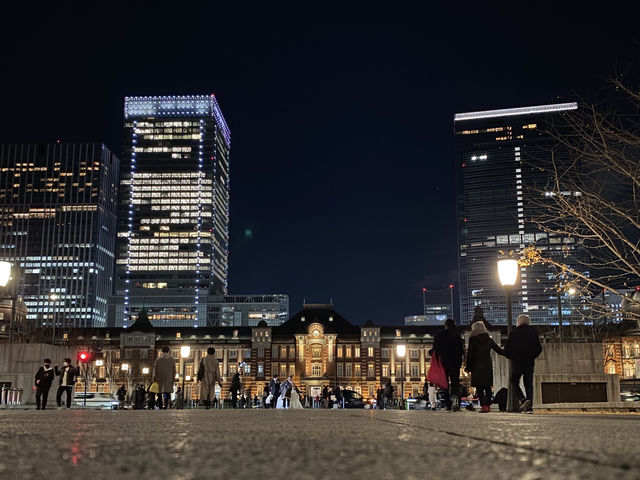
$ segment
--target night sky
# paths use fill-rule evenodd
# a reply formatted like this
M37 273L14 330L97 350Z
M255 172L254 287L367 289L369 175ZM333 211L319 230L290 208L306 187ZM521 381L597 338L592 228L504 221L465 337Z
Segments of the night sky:
M590 10L583 1L572 7L523 2L488 8L484 2L456 2L454 6L399 10L391 16L392 1L375 18L366 10L334 11L321 2L308 10L288 10L273 1L262 11L245 2L198 8L192 2L173 2L171 8L133 2L119 9L104 1L97 7L49 1L42 6L30 3L13 11L3 10L0 32L3 88L0 142L103 141L119 155L121 147L123 98L127 95L215 94L232 131L231 197L230 293L288 293L291 315L300 309L302 302L325 303L332 299L337 310L354 323L400 324L404 316L421 312L421 287L440 288L457 281L455 206L453 167L453 115L457 112L532 105L605 94L605 78L630 67L640 51L639 15L624 3L606 2L607 10Z

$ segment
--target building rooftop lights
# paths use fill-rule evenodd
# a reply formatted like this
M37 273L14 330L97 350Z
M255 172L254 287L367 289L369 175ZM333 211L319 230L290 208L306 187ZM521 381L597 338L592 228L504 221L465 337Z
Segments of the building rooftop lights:
M521 115L538 114L563 111L576 110L579 105L575 102L570 103L552 104L546 105L523 107L503 109L482 111L459 113L455 114L454 121L460 121L481 119L516 116Z

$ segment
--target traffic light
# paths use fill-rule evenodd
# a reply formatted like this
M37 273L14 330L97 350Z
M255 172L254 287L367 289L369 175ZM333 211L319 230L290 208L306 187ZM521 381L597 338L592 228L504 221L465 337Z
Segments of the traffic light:
M78 353L78 361L82 363L86 363L89 361L90 357L90 356L89 352L83 351Z

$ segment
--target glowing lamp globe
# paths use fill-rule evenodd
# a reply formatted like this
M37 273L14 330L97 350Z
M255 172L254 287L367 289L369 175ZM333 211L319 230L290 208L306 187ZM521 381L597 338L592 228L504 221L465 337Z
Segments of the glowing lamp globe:
M508 286L514 286L517 280L518 270L518 264L517 260L513 259L504 259L497 262L497 263L500 282L503 287Z
M4 261L0 261L0 287L5 287L9 281L11 273L11 264L8 262Z

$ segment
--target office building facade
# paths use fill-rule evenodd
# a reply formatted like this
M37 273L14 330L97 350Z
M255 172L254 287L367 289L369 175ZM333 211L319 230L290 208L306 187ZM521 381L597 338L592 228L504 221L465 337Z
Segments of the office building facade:
M197 306L199 319L204 319L199 326L222 327L256 326L260 321L264 321L270 326L277 326L285 322L289 317L289 298L286 294L258 295L202 295ZM193 317L195 307L190 298L183 295L167 295L161 298L156 297L130 296L127 308L130 316L137 318L138 313L144 308L151 323L154 327L189 327L194 326ZM109 312L109 327L124 327L128 325L124 320L125 316L124 296L117 296L110 299Z
M126 97L124 111L125 115L118 237L116 296L122 297L122 318L115 322L127 326L133 313L130 308L133 303L161 305L167 300L170 316L195 326L207 325L205 300L209 294L226 295L228 285L230 166L230 132L214 95L160 97Z
M546 255L576 268L584 268L575 260L584 254L573 238L554 237L540 230L532 220L540 211L540 195L544 195L544 186L548 181L548 174L538 167L550 161L552 154L555 161L561 161L567 154L547 132L554 118L578 107L575 103L560 104L456 114L454 120L455 128L458 244L460 308L460 323L470 323L475 306L481 306L490 323L504 324L506 320L506 307L505 294L498 280L496 263L499 258L506 255L518 255L527 245L535 245ZM526 312L536 324L553 324L558 319L558 272L546 265L538 264L520 268L519 282L513 294L513 316Z
M26 321L34 326L56 327L61 329L83 327L105 327L107 320L107 299L112 293L114 274L119 160L104 145L95 143L0 145L0 259L11 262L18 272L17 293L21 295L27 308Z

